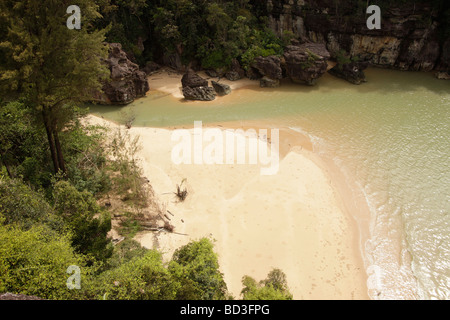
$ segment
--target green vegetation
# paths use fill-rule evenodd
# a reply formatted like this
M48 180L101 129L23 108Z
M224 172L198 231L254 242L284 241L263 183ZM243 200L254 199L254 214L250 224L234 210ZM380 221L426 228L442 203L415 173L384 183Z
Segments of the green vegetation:
M339 51L335 53L336 60L338 68L342 71L343 65L348 64L353 62L357 62L359 61L359 57L358 56L350 57L350 55L344 50L339 50Z
M111 28L107 34L107 40L111 42L120 42L125 50L133 54L139 64L143 65L150 60L163 60L174 54L179 56L183 64L187 65L192 63L208 69L217 69L229 67L233 59L240 61L244 66L248 66L257 55L264 55L281 54L283 50L283 40L276 37L272 31L267 28L267 24L264 18L257 15L254 5L249 0L235 1L228 0L222 1L188 0L142 1L131 1L111 0L110 4L101 6L100 11L104 17L103 21L113 21ZM100 21L99 26L106 27L108 23ZM285 34L284 40L294 34Z
M70 31L66 26L66 5L53 1L7 0L0 3L0 28L7 31L0 34L0 222L0 292L33 295L47 299L232 299L224 281L212 241L208 239L193 241L177 250L170 261L163 261L161 252L144 248L132 238L141 227L138 216L153 203L151 188L145 187L136 156L140 140L131 138L127 131L108 132L105 128L84 124L82 120L87 112L81 107L93 91L100 89L100 79L109 75L101 60L107 53L102 41L120 41L140 62L159 55L158 51L178 54L184 63L196 60L209 69L226 67L237 57L247 66L256 55L282 54L282 42L269 31L260 27L259 22L250 12L248 2L217 1L161 1L81 0L76 3L82 8L84 28ZM68 266L78 266L81 271L81 289L67 289ZM116 230L125 238L115 246L108 235L112 228L112 214L122 217L122 224ZM159 45L144 48L139 45L139 38L147 34ZM179 185L178 193L181 202L188 194ZM104 204L111 200L115 201L114 211ZM133 114L125 114L126 121L133 122Z
M285 274L279 269L272 269L269 273L266 279L261 281L258 284L255 279L254 279L249 276L244 276L242 280L244 287L242 291L243 299L246 300L292 300L292 295L289 291Z
M101 44L105 38L106 30L94 30L88 27L77 30L76 35L66 27L66 8L62 3L49 0L36 2L31 0L13 1L8 0L0 2L0 10L2 17L0 24L5 31L0 37L1 48L0 81L0 89L4 92L13 93L19 96L29 109L33 110L34 116L45 128L53 165L54 173L66 173L67 169L59 133L73 120L76 112L75 103L91 96L93 90L100 90L100 78L108 76L107 68L101 62L101 58L106 58L107 48ZM98 14L95 6L90 0L80 0L77 4L83 8L83 23L87 26L94 21Z
M104 42L120 42L131 58L141 64L151 60L165 61L175 54L184 65L196 65L204 68L226 70L236 59L246 70L257 56L283 55L283 49L295 35L286 31L280 39L268 28L266 19L258 14L261 7L254 1L158 0L76 0L82 12L82 30L69 30L66 25L68 3L63 1L4 0L0 3L0 63L0 293L8 292L50 299L232 299L221 272L213 241L205 238L193 241L178 249L169 261L163 261L161 252L145 249L132 239L141 226L137 216L153 202L151 188L145 188L136 155L139 148L139 139L131 139L127 131L108 132L104 127L85 125L82 121L87 112L82 106L93 93L101 89L101 80L110 75L102 61L108 54ZM286 276L276 268L260 284L247 275L244 279L243 299L293 299L287 288ZM74 265L81 269L81 290L69 290L66 285L68 277L67 268ZM108 235L112 228L112 214L123 217L121 226L115 229L124 239L114 245ZM181 202L187 197L187 191L180 183L176 194ZM123 115L130 127L134 119L133 113ZM119 203L114 210L107 208L110 198Z

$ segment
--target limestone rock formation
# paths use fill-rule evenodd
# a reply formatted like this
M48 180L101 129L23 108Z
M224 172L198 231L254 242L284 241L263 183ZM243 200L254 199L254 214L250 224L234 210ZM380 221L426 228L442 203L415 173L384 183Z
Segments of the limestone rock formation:
M254 68L250 66L247 70L246 73L246 77L251 80L258 80L262 78L262 76L257 69Z
M358 85L364 82L367 82L364 71L368 67L369 63L367 62L351 62L343 64L342 65L338 64L328 71L332 75L346 80L351 83Z
M219 83L215 81L211 81L211 83L216 93L220 96L227 95L231 93L231 89L230 86L222 83Z
M211 101L216 98L216 92L213 87L208 87L208 81L204 79L190 69L182 78L181 83L182 81L182 90L184 97L188 100Z
M286 47L284 55L286 74L293 82L306 84L309 85L314 85L317 81L328 69L328 64L327 62L330 57L330 55L325 46L326 45L315 43L305 43L300 45L294 46L293 45Z
M150 75L157 71L161 69L161 66L158 64L152 61L150 61L146 63L146 65L141 69L148 75Z
M216 93L213 87L204 86L206 87L184 87L182 90L185 99L189 100L210 101L214 100L216 97Z
M354 1L340 1L338 5L335 0L266 0L255 4L260 13L268 17L269 25L279 37L286 31L290 31L299 39L325 44L328 50L333 53L343 50L349 53L351 57L357 56L375 66L404 70L425 71L435 70L447 72L449 61L441 58L446 56L445 40L440 36L445 32L447 18L436 6L432 1L419 0L413 2L409 1L385 3L382 7L382 16L381 29L369 30L366 25L367 15L363 14L367 3L359 2L357 6Z
M4 293L0 294L0 300L44 300L44 299L34 296L25 295L21 294L14 294L7 292L8 293Z
M253 68L257 70L261 76L269 78L274 80L278 80L282 79L283 75L281 65L281 61L279 57L275 56L262 57L260 56L255 59L251 66Z
M450 80L450 73L441 71L440 71L436 73L436 78L442 80Z
M181 80L183 88L185 87L189 87L193 88L198 87L207 87L208 85L208 81L204 79L197 74L191 70L186 73L183 76Z
M104 94L95 94L94 99L98 102L108 104L127 104L132 102L137 98L145 96L146 92L150 90L146 73L140 70L138 65L130 61L119 43L111 43L109 46L109 55L105 62L108 66L111 72L110 79L104 83L103 87L102 87Z
M265 87L273 88L281 86L280 85L280 80L278 79L272 79L266 76L264 76L264 77L260 79L260 87L264 88Z
M231 81L236 81L241 79L244 78L245 74L245 72L242 68L239 62L235 59L233 59L231 65L230 69L225 75L226 78Z

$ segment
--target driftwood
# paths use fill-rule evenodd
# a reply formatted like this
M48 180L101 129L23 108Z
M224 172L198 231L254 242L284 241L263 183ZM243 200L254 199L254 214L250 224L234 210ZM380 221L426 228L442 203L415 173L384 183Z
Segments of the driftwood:
M181 233L167 230L167 228L163 227L144 227L142 228L146 231L158 232L158 233L163 231L166 232L173 234L181 235L186 236L190 236L187 234Z

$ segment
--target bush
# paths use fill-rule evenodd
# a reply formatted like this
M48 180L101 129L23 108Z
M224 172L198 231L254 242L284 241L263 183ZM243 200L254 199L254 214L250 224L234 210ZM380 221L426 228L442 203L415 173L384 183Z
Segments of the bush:
M111 256L113 248L111 243L107 236L107 234L111 228L111 219L109 213L101 211L92 194L87 191L80 192L67 181L59 181L54 184L54 207L55 211L65 222L72 232L72 243L78 252L92 256L97 260L103 261Z
M68 299L72 296L72 292L68 289L66 283L69 276L66 271L69 266L75 265L80 267L84 276L89 272L89 268L85 267L85 263L83 257L75 253L71 246L71 242L67 236L61 235L42 227L33 227L25 231L15 226L0 225L0 292L8 292L17 294L32 295L47 299Z
M67 177L76 188L79 191L87 190L95 195L111 190L111 181L107 169L107 158L105 149L104 149L106 129L100 126L82 125L78 122L75 122L64 131L61 136L65 152L67 171Z
M261 281L257 284L256 280L249 276L244 276L242 280L244 287L241 292L243 296L243 300L292 300L292 294L290 293L288 288L285 274L279 269L273 269L268 275L266 279Z
M0 104L0 166L4 167L11 178L21 178L26 181L39 188L50 184L50 176L48 173L52 170L47 161L48 147L43 128L37 125L35 121L36 117L35 113L23 103L19 101L14 101L6 104Z
M114 269L106 271L99 275L94 281L92 287L88 288L86 295L91 295L97 299L138 300L166 300L173 299L177 288L177 284L173 282L167 270L163 265L162 261L161 254L154 250L150 250L142 257L136 257Z
M46 226L51 229L60 232L64 232L65 228L63 219L54 214L53 209L48 203L45 198L44 195L31 189L31 188L20 181L6 178L0 179L0 212L4 218L3 221L6 224L14 224L25 230L37 225Z
M196 292L189 297L191 299L214 300L219 300L227 298L227 286L223 279L223 275L219 270L218 258L216 254L213 250L213 244L209 239L205 238L198 241L193 241L186 245L176 250L169 265L169 270L174 277ZM179 295L178 298L186 298Z

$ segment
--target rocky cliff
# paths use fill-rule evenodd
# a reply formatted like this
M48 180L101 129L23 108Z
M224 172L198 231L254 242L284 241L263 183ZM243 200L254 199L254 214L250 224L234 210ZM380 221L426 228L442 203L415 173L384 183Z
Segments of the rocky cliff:
M253 1L259 12L268 16L270 27L280 36L286 31L292 31L300 40L308 40L325 44L332 56L341 50L345 50L352 56L358 56L376 66L408 70L428 71L432 70L449 71L450 65L450 40L444 38L446 25L441 11L429 1L407 1L402 4L390 3L386 1L379 1L381 10L381 29L368 30L365 22L370 15L366 13L368 1L360 0L268 0L266 1Z
M107 104L127 104L132 102L137 98L145 96L146 92L149 91L149 86L147 76L144 71L139 70L139 66L128 59L127 54L122 49L121 43L109 43L109 56L104 62L110 70L111 74L110 79L103 84L102 93L94 93L93 100L98 103Z

